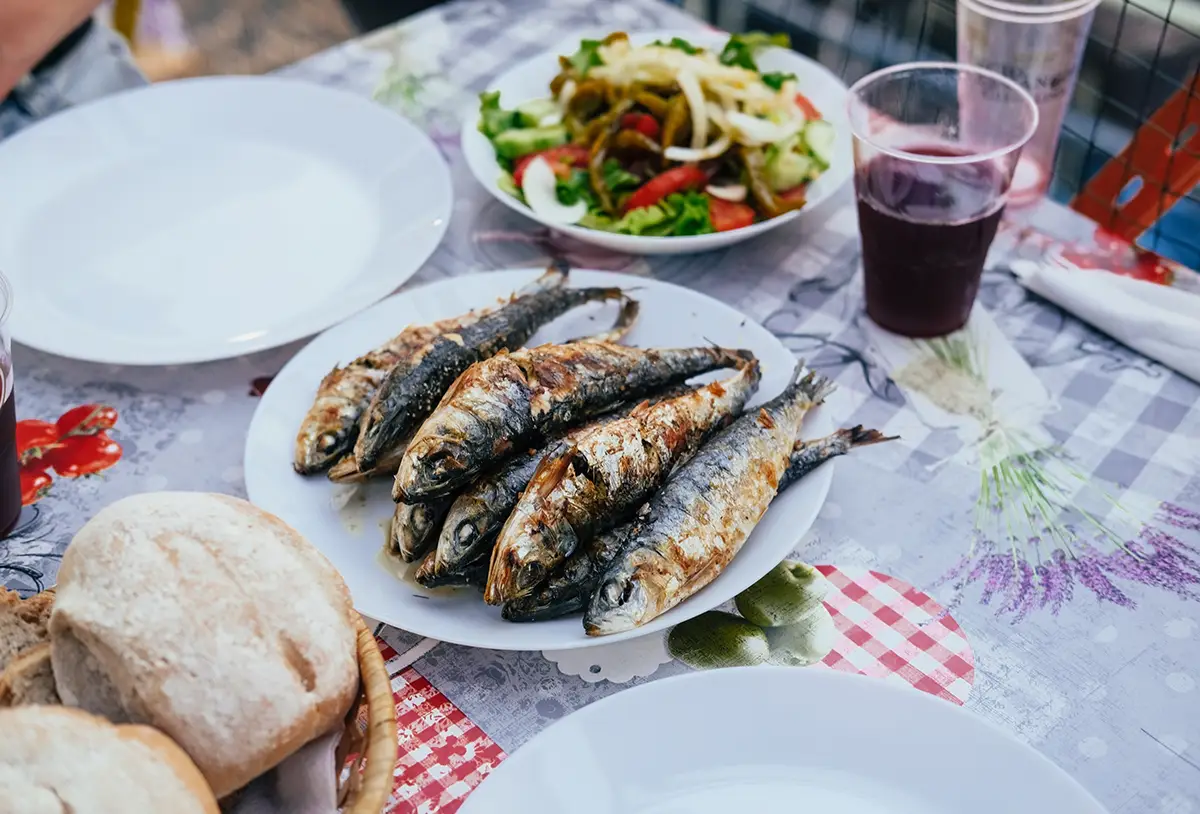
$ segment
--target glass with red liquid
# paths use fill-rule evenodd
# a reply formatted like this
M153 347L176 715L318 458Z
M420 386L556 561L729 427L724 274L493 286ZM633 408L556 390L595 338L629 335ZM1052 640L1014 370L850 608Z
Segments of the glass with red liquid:
M0 275L0 395L3 399L0 409L0 537L6 536L17 523L22 507L18 455L16 445L16 425L11 344L7 322L11 311L12 291L7 279Z
M1005 206L1020 151L1037 128L1038 110L1031 96L1013 81L985 69L960 64L928 62L895 66L864 77L850 89L849 115L854 141L855 176L867 314L884 329L910 337L940 337L965 325L978 290L983 265Z

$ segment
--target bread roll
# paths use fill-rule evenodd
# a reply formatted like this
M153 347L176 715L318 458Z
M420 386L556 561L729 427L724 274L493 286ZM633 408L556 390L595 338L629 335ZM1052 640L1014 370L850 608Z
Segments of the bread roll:
M27 648L0 673L0 707L20 706L30 704L59 704L60 700L57 694L51 665L50 646L48 641Z
M28 706L0 711L0 814L207 814L218 814L217 802L194 763L169 738L146 726L115 726L98 717L64 707Z
M329 562L293 529L247 502L223 495L167 492L137 495L108 506L79 531L64 555L50 624L53 669L59 695L66 704L78 706L117 722L149 723L166 733L191 755L218 797L223 797L274 766L309 740L339 727L358 687L354 614L346 586Z

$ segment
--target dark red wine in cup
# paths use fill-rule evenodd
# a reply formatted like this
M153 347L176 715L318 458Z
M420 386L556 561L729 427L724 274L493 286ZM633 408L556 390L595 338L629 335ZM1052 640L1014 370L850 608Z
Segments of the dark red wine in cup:
M940 337L965 325L978 290L985 257L994 238L1003 210L1006 178L994 160L953 164L926 164L882 154L857 171L856 184L868 316L884 328L909 337ZM904 152L935 157L970 155L941 147L908 147Z

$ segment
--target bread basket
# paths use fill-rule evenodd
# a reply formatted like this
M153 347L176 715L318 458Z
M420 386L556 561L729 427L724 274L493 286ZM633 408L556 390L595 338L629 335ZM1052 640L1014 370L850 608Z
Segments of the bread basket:
M391 792L398 751L395 703L388 674L374 635L359 617L357 621L357 653L361 679L359 696L347 716L347 727L337 751L337 765L345 767L339 776L338 796L339 806L343 814L382 814Z
M356 614L356 647L360 680L359 694L347 714L345 729L335 754L335 766L341 767L337 777L337 793L338 807L342 814L382 814L391 793L398 750L395 705L390 682L381 653L373 634ZM53 589L44 592L53 598Z

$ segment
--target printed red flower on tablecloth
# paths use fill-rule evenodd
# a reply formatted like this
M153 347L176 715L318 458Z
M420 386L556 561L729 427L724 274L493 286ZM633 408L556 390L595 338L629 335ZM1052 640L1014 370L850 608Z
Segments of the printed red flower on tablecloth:
M73 478L96 474L116 464L121 459L122 447L107 434L117 424L118 412L109 405L87 404L75 407L65 412L53 423L35 419L20 420L15 427L23 505L30 505L48 493L53 483L50 470L60 477Z

